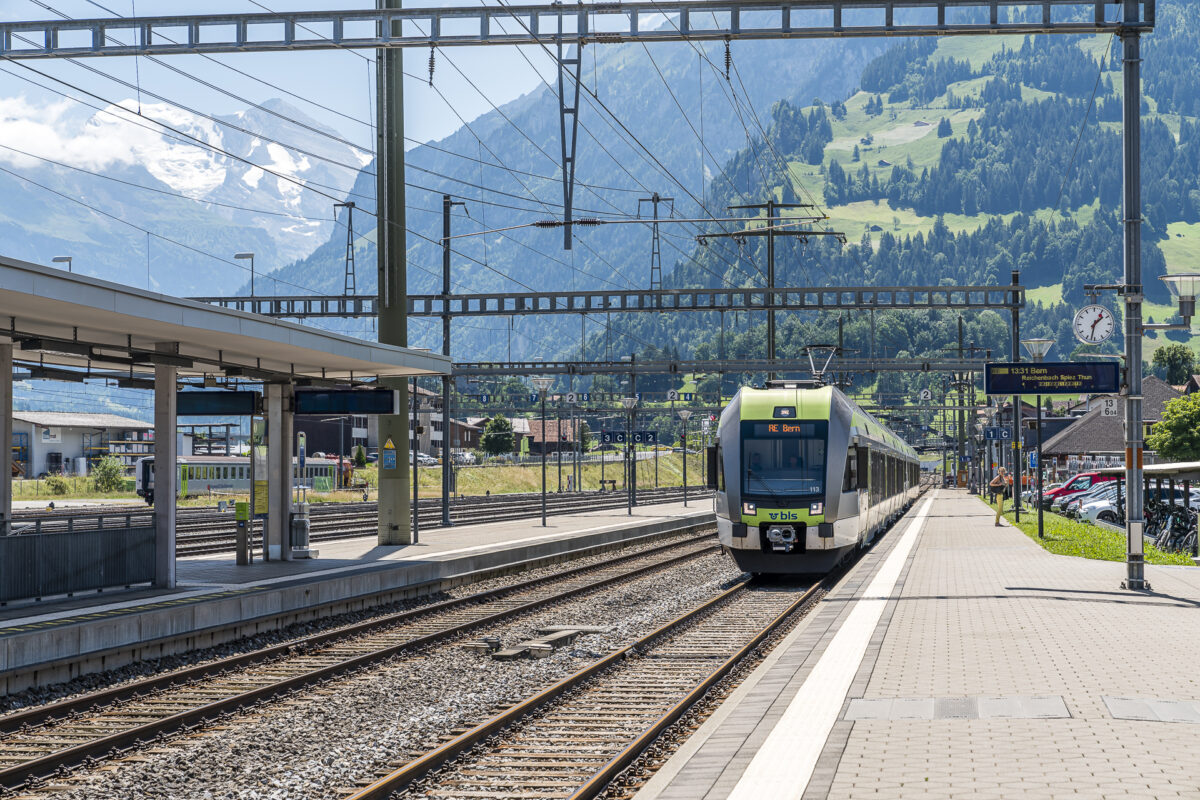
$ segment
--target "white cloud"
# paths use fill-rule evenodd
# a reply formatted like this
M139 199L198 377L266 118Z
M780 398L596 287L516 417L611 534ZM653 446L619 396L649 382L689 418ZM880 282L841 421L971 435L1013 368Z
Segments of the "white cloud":
M68 113L75 107L69 100L42 105L32 104L23 97L0 98L0 142L30 155L0 148L0 161L25 168L41 165L39 157L98 172L117 166L141 165L156 178L175 190L192 197L203 197L224 183L227 166L225 157L197 145L166 136L150 122L138 118L131 100L110 107L81 122L80 115ZM163 104L142 106L143 115L165 123L219 148L223 142L215 123Z

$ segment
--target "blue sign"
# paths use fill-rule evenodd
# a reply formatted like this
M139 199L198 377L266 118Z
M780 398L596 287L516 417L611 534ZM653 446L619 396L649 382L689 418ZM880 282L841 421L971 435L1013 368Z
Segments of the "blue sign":
M1028 456L1029 460L1029 469L1037 469L1038 465L1037 452L1036 450L1029 452Z
M578 398L580 402L586 402L590 401L590 393L584 392L578 394Z
M382 465L384 469L397 469L397 452L395 447L391 438L389 437L381 450L382 460Z
M683 393L682 397L685 402L693 401L694 394L692 393Z
M602 444L611 444L613 441L613 433L610 431L601 431L600 436L600 440Z
M297 444L299 468L302 475L305 466L306 458L306 433L302 431L297 433Z
M529 395L531 404L532 403L537 403L539 399L539 395L537 393L533 393Z
M490 402L492 396L488 395L485 394L480 396L481 402L485 404Z
M998 426L990 426L985 429L985 440L991 441L1004 440L1011 440L1012 436L1012 431L1010 428Z

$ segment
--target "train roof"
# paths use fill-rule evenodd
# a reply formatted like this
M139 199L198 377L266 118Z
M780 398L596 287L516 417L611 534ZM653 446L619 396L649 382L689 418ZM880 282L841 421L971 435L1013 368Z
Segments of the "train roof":
M775 419L775 409L781 405L795 407L796 419L819 420L829 420L834 402L845 403L851 411L852 435L880 442L888 447L913 459L917 458L916 451L885 425L860 407L833 385L812 388L798 387L774 387L762 389L744 386L731 404L739 403L739 420L766 420Z

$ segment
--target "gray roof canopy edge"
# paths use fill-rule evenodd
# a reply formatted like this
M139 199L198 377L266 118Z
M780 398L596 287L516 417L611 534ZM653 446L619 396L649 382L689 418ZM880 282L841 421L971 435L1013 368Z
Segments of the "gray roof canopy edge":
M154 352L160 342L173 343L178 356L198 362L192 367L181 366L180 374L220 373L233 366L299 377L349 379L449 374L450 359L431 352L376 343L260 315L221 308L0 256L0 335L17 340L36 337L91 345L96 349L90 359L87 355L34 350L24 359L71 367L93 366L110 369L121 361L105 360L104 355ZM153 370L153 364L142 363L117 367L143 374Z

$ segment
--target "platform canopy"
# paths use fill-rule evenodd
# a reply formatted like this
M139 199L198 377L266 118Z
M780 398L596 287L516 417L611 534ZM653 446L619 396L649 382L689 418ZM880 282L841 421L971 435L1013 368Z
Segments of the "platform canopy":
M136 375L149 375L156 364L176 366L181 376L222 375L268 381L290 380L300 384L316 382L357 382L389 377L448 374L450 359L427 351L384 345L292 323L172 297L0 256L0 338L15 342L14 361L32 377L79 379L78 368L88 371L86 377L134 380Z
M1174 479L1178 481L1200 482L1200 462L1176 462L1146 465L1142 469L1145 479ZM1125 467L1111 467L1095 470L1098 474L1125 476Z

